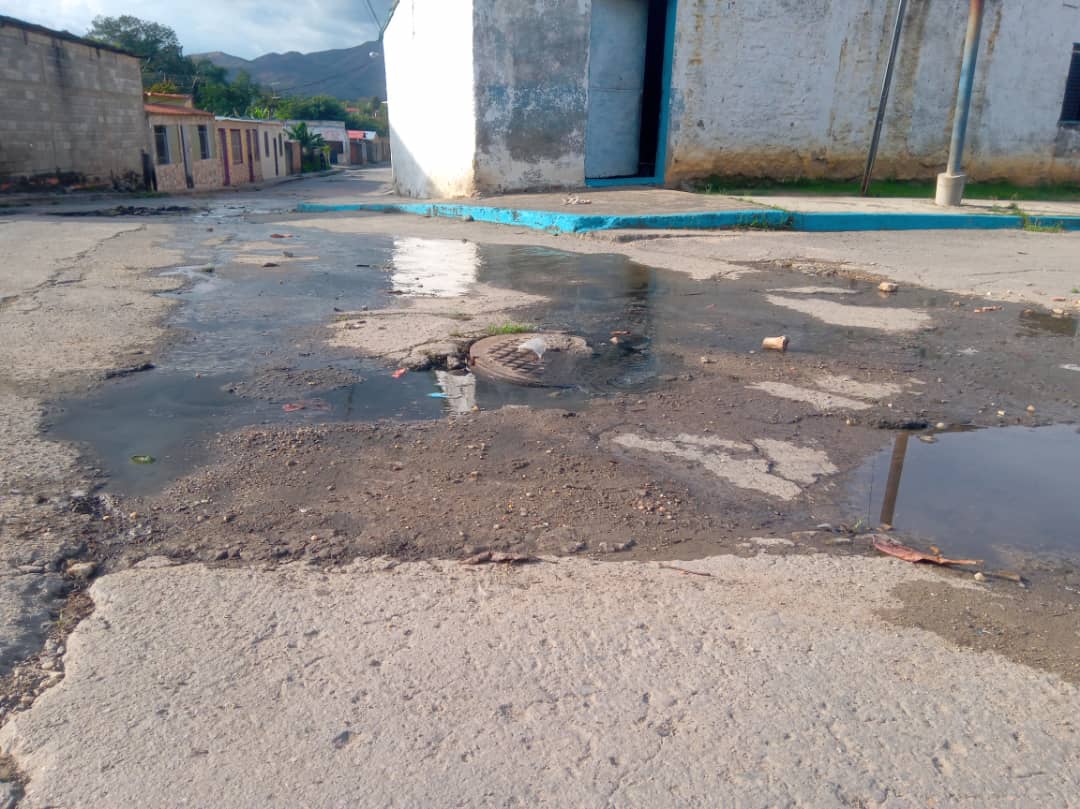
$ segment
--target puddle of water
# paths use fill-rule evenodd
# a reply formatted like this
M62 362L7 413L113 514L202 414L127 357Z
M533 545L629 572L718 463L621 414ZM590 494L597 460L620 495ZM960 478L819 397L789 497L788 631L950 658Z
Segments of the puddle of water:
M480 248L476 243L458 240L439 240L415 238L397 238L394 244L392 263L393 271L391 278L394 290L402 293L441 297L465 296L476 279L481 261Z
M856 475L856 498L868 524L891 523L897 532L925 545L936 544L947 556L985 559L989 564L1009 564L1021 557L1044 556L1080 562L1080 534L1077 530L1076 486L1080 478L1080 430L1075 426L1061 425L1041 428L1008 427L937 433L932 444L923 442L917 435L899 434L894 445L868 462Z
M52 429L59 438L87 443L111 477L110 486L135 493L149 491L193 468L207 436L249 425L319 421L426 419L511 404L572 409L583 407L591 396L651 389L683 371L675 349L742 353L759 349L762 334L789 334L795 353L832 352L848 344L852 330L824 325L804 315L769 305L757 285L694 281L682 275L643 266L616 255L579 255L541 248L477 245L471 242L367 237L289 229L287 222L257 223L217 227L220 244L197 256L206 262L170 270L191 281L183 290L165 294L181 301L170 323L184 336L155 361L156 370L107 383L90 397L61 403ZM323 329L340 312L393 307L403 294L446 296L464 295L476 283L542 295L548 302L513 313L512 319L544 330L567 331L585 338L593 350L568 389L526 388L453 374L411 373L394 380L386 364L362 359L326 344ZM297 392L272 374L253 399L230 391L269 369L282 368L291 373L329 369L365 378L356 384L316 384L301 394L328 402L328 409L281 410ZM870 287L843 297L883 306ZM133 455L154 455L154 464L132 464ZM633 335L621 344L612 344L613 331Z
M1070 316L1058 317L1050 313L1030 310L1024 310L1019 317L1019 323L1021 327L1021 334L1029 336L1036 336L1049 333L1064 336L1075 337L1077 333L1077 320Z

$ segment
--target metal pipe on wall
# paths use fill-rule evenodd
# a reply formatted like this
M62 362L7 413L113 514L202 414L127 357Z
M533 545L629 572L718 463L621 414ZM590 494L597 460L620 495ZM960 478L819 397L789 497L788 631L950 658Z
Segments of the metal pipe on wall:
M962 172L963 153L966 139L985 5L985 0L971 0L962 61L947 169L944 174L939 175L936 200L938 205L954 206L960 204L966 179Z
M882 85L878 109L867 161L861 185L861 195L867 196L880 142L881 135L897 57L908 0L899 0L896 18L888 61Z

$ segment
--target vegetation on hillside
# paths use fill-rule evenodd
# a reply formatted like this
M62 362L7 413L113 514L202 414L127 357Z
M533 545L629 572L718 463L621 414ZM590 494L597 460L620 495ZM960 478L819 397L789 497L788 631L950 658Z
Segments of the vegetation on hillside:
M186 56L174 30L167 26L130 15L114 17L97 16L86 37L131 52L141 59L143 87L156 92L191 94L198 108L221 115L275 119L344 120L348 128L375 131L384 136L387 131L385 106L377 97L347 103L327 95L279 97L257 84L241 69L231 81L226 70L205 59L195 60Z

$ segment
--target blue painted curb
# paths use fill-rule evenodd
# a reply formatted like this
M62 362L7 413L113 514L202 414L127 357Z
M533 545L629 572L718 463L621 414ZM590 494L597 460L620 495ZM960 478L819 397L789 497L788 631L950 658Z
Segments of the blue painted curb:
M437 203L383 203L331 204L301 203L296 210L302 213L355 212L393 212L510 225L545 231L572 233L625 229L672 229L677 230L755 228L818 232L949 230L1018 230L1029 224L1068 231L1080 231L1080 217L1024 217L1013 215L978 214L852 212L844 213L803 213L771 210L718 211L633 215L598 215Z

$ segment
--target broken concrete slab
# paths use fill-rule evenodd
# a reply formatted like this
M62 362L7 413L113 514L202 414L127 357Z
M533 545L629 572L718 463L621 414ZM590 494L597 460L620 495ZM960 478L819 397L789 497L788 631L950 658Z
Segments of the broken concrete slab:
M825 390L845 396L853 397L870 401L878 401L899 395L903 390L903 386L893 383L871 382L856 380L851 377L840 375L826 375L818 377L815 381L816 386Z
M680 435L671 440L650 438L627 432L613 438L614 443L627 449L663 455L699 464L712 474L740 488L752 490L783 500L792 500L803 491L799 484L810 485L822 476L839 471L829 461L827 455L819 450L800 446L784 441L764 439L755 440L750 444L725 440L712 436ZM735 457L734 453L744 453L749 457Z
M959 650L929 633L887 625L874 613L891 605L890 588L911 581L950 585L914 566L880 559L780 557L698 559L684 577L652 564L564 560L514 569L465 568L453 563L387 565L375 559L330 573L294 565L274 572L189 566L121 573L98 580L91 592L97 608L69 637L64 680L0 730L0 743L27 776L25 808L189 805L271 809L280 807L484 805L492 795L519 796L531 805L561 804L572 781L577 805L707 806L718 793L734 805L837 806L836 795L863 805L885 805L898 793L916 805L990 806L1005 796L1018 805L1070 806L1080 792L1073 728L1068 718L1080 712L1080 689L996 656Z
M871 408L870 403L781 382L764 381L748 385L748 389L759 390L776 397L810 404L820 411L827 412L834 412L840 410L849 410L856 411L867 410Z
M872 329L892 333L915 331L931 324L932 320L928 314L920 310L880 306L860 306L810 298L797 298L771 294L765 296L771 304L807 314L829 324L839 326Z

